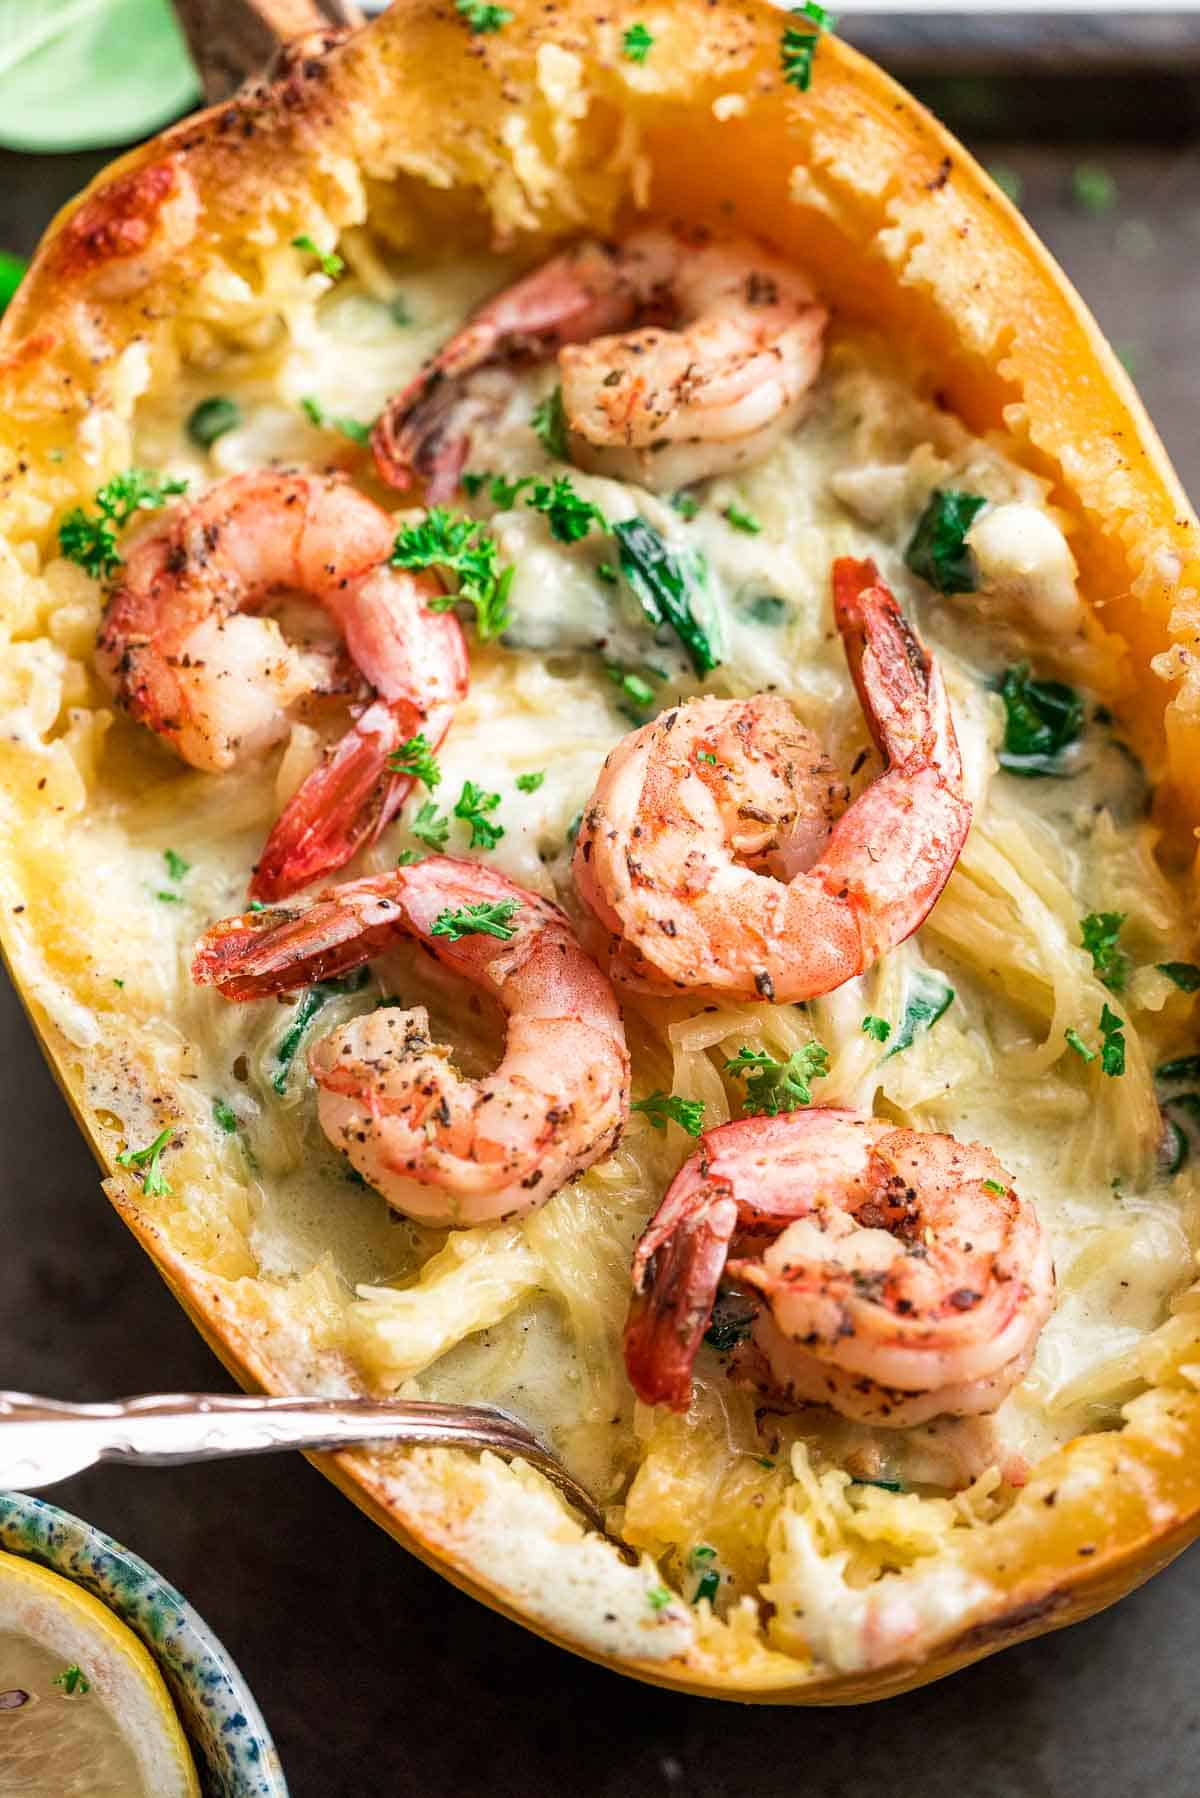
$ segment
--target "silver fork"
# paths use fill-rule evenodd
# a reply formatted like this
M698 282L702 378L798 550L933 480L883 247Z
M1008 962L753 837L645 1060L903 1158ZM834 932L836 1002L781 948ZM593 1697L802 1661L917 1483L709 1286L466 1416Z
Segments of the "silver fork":
M38 1491L104 1460L163 1466L288 1450L329 1450L356 1445L438 1445L491 1451L507 1459L523 1459L544 1474L580 1514L629 1558L629 1547L608 1533L600 1506L526 1425L499 1408L403 1400L378 1401L358 1398L277 1398L192 1394L158 1394L105 1403L73 1405L20 1392L2 1391L0 1395L0 1489Z

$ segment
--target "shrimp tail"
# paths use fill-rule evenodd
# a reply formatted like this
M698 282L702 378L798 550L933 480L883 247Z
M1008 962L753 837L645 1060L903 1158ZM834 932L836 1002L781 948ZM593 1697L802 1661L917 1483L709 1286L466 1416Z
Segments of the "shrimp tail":
M276 820L259 859L249 889L250 897L270 904L344 865L355 853L374 840L397 813L414 783L412 777L389 772L388 759L408 736L404 721L411 719L411 707L394 708L379 700L372 703L320 764L307 777Z
M386 485L406 494L423 481L427 501L440 504L454 493L468 455L471 432L481 420L502 408L504 397L471 380L480 371L499 364L538 363L550 359L563 344L587 341L603 331L620 329L634 320L638 296L622 279L614 253L604 246L587 243L558 257L494 297L425 366L410 384L391 398L375 424L371 441L377 472Z
M343 883L293 907L274 907L235 916L212 925L196 945L190 974L197 985L214 986L225 1000L244 1001L290 991L351 972L382 951L398 934L405 869L383 877Z
M624 1329L624 1356L630 1383L642 1401L684 1412L690 1403L692 1366L708 1323L739 1216L739 1207L727 1184L696 1176L694 1160L682 1168L637 1248L633 1264L634 1295Z

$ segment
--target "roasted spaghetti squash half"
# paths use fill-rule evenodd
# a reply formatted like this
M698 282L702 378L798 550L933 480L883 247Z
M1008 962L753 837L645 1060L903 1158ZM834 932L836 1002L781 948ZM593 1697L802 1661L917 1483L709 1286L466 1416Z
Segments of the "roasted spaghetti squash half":
M663 1685L741 1699L828 1703L886 1695L1110 1602L1182 1548L1200 1516L1200 1321L1192 870L1200 733L1196 522L1125 375L1060 271L978 167L912 99L804 14L741 0L491 7L409 0L347 40L301 45L280 74L126 156L54 223L2 328L0 370L0 895L7 962L120 1211L220 1357L249 1386L503 1402L547 1436L642 1559L626 1563L530 1471L450 1450L336 1456L324 1470L404 1544L490 1604L566 1646Z

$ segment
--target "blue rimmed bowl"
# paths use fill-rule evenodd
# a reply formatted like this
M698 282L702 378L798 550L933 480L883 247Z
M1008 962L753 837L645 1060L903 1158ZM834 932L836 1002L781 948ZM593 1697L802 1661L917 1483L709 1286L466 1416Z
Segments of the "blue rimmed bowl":
M75 1582L103 1603L140 1637L160 1667L192 1747L204 1798L288 1798L286 1782L272 1740L257 1705L234 1661L202 1619L175 1589L141 1559L96 1528L42 1500L21 1494L0 1493L0 1549L31 1559Z

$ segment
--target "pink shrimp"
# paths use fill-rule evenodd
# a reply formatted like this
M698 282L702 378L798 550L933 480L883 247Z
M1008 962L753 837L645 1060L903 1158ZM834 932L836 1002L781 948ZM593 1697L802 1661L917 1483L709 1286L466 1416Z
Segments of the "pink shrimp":
M554 258L488 302L387 406L374 431L373 448L381 478L405 492L420 476L430 500L446 499L459 481L473 425L504 401L504 384L477 377L515 363L559 359L570 460L592 471L668 490L759 460L797 422L819 368L826 316L805 277L777 256L746 240L712 241L703 233L653 228L637 232L616 246L586 241Z
M917 930L950 877L971 823L954 726L939 670L914 636L873 564L844 558L834 564L834 613L867 722L889 765L832 823L846 793L819 745L778 697L690 701L635 731L613 749L583 815L573 868L580 896L617 940L611 972L626 984L652 991L693 990L708 995L793 1002L830 992Z
M935 1416L993 1412L1025 1372L1053 1303L1055 1275L1034 1208L1018 1197L1009 1174L989 1149L842 1110L815 1109L742 1120L707 1131L673 1182L637 1248L633 1265L634 1296L625 1331L626 1370L639 1398L681 1410L689 1404L692 1365L724 1271L766 1301L755 1317L752 1336L770 1389L797 1403L826 1403L847 1417L890 1427L913 1425ZM726 1263L731 1245L744 1252Z
M450 1064L450 1051L431 1040L426 1009L387 1005L355 1018L314 1044L307 1062L319 1089L318 1116L326 1136L395 1208L428 1224L466 1226L510 1218L532 1209L612 1149L628 1116L629 1060L620 1015L609 983L583 951L560 909L480 864L435 855L414 866L333 887L307 903L233 918L214 925L198 943L191 973L230 1000L247 1000L292 989L349 971L408 937L497 1001L509 1017L504 1055L493 1075L468 1081Z
M386 513L340 478L270 470L233 476L163 516L132 548L106 609L98 641L97 664L126 711L165 739L193 766L219 773L257 755L286 733L292 708L348 686L359 691L350 728L288 802L268 838L249 890L256 899L274 900L345 864L395 816L413 782L388 768L391 754L417 733L436 747L467 690L468 666L461 626L452 614L431 610L437 583L387 566L395 529ZM330 614L345 640L341 652L287 643L276 620L261 614L272 597L291 590L315 600Z

